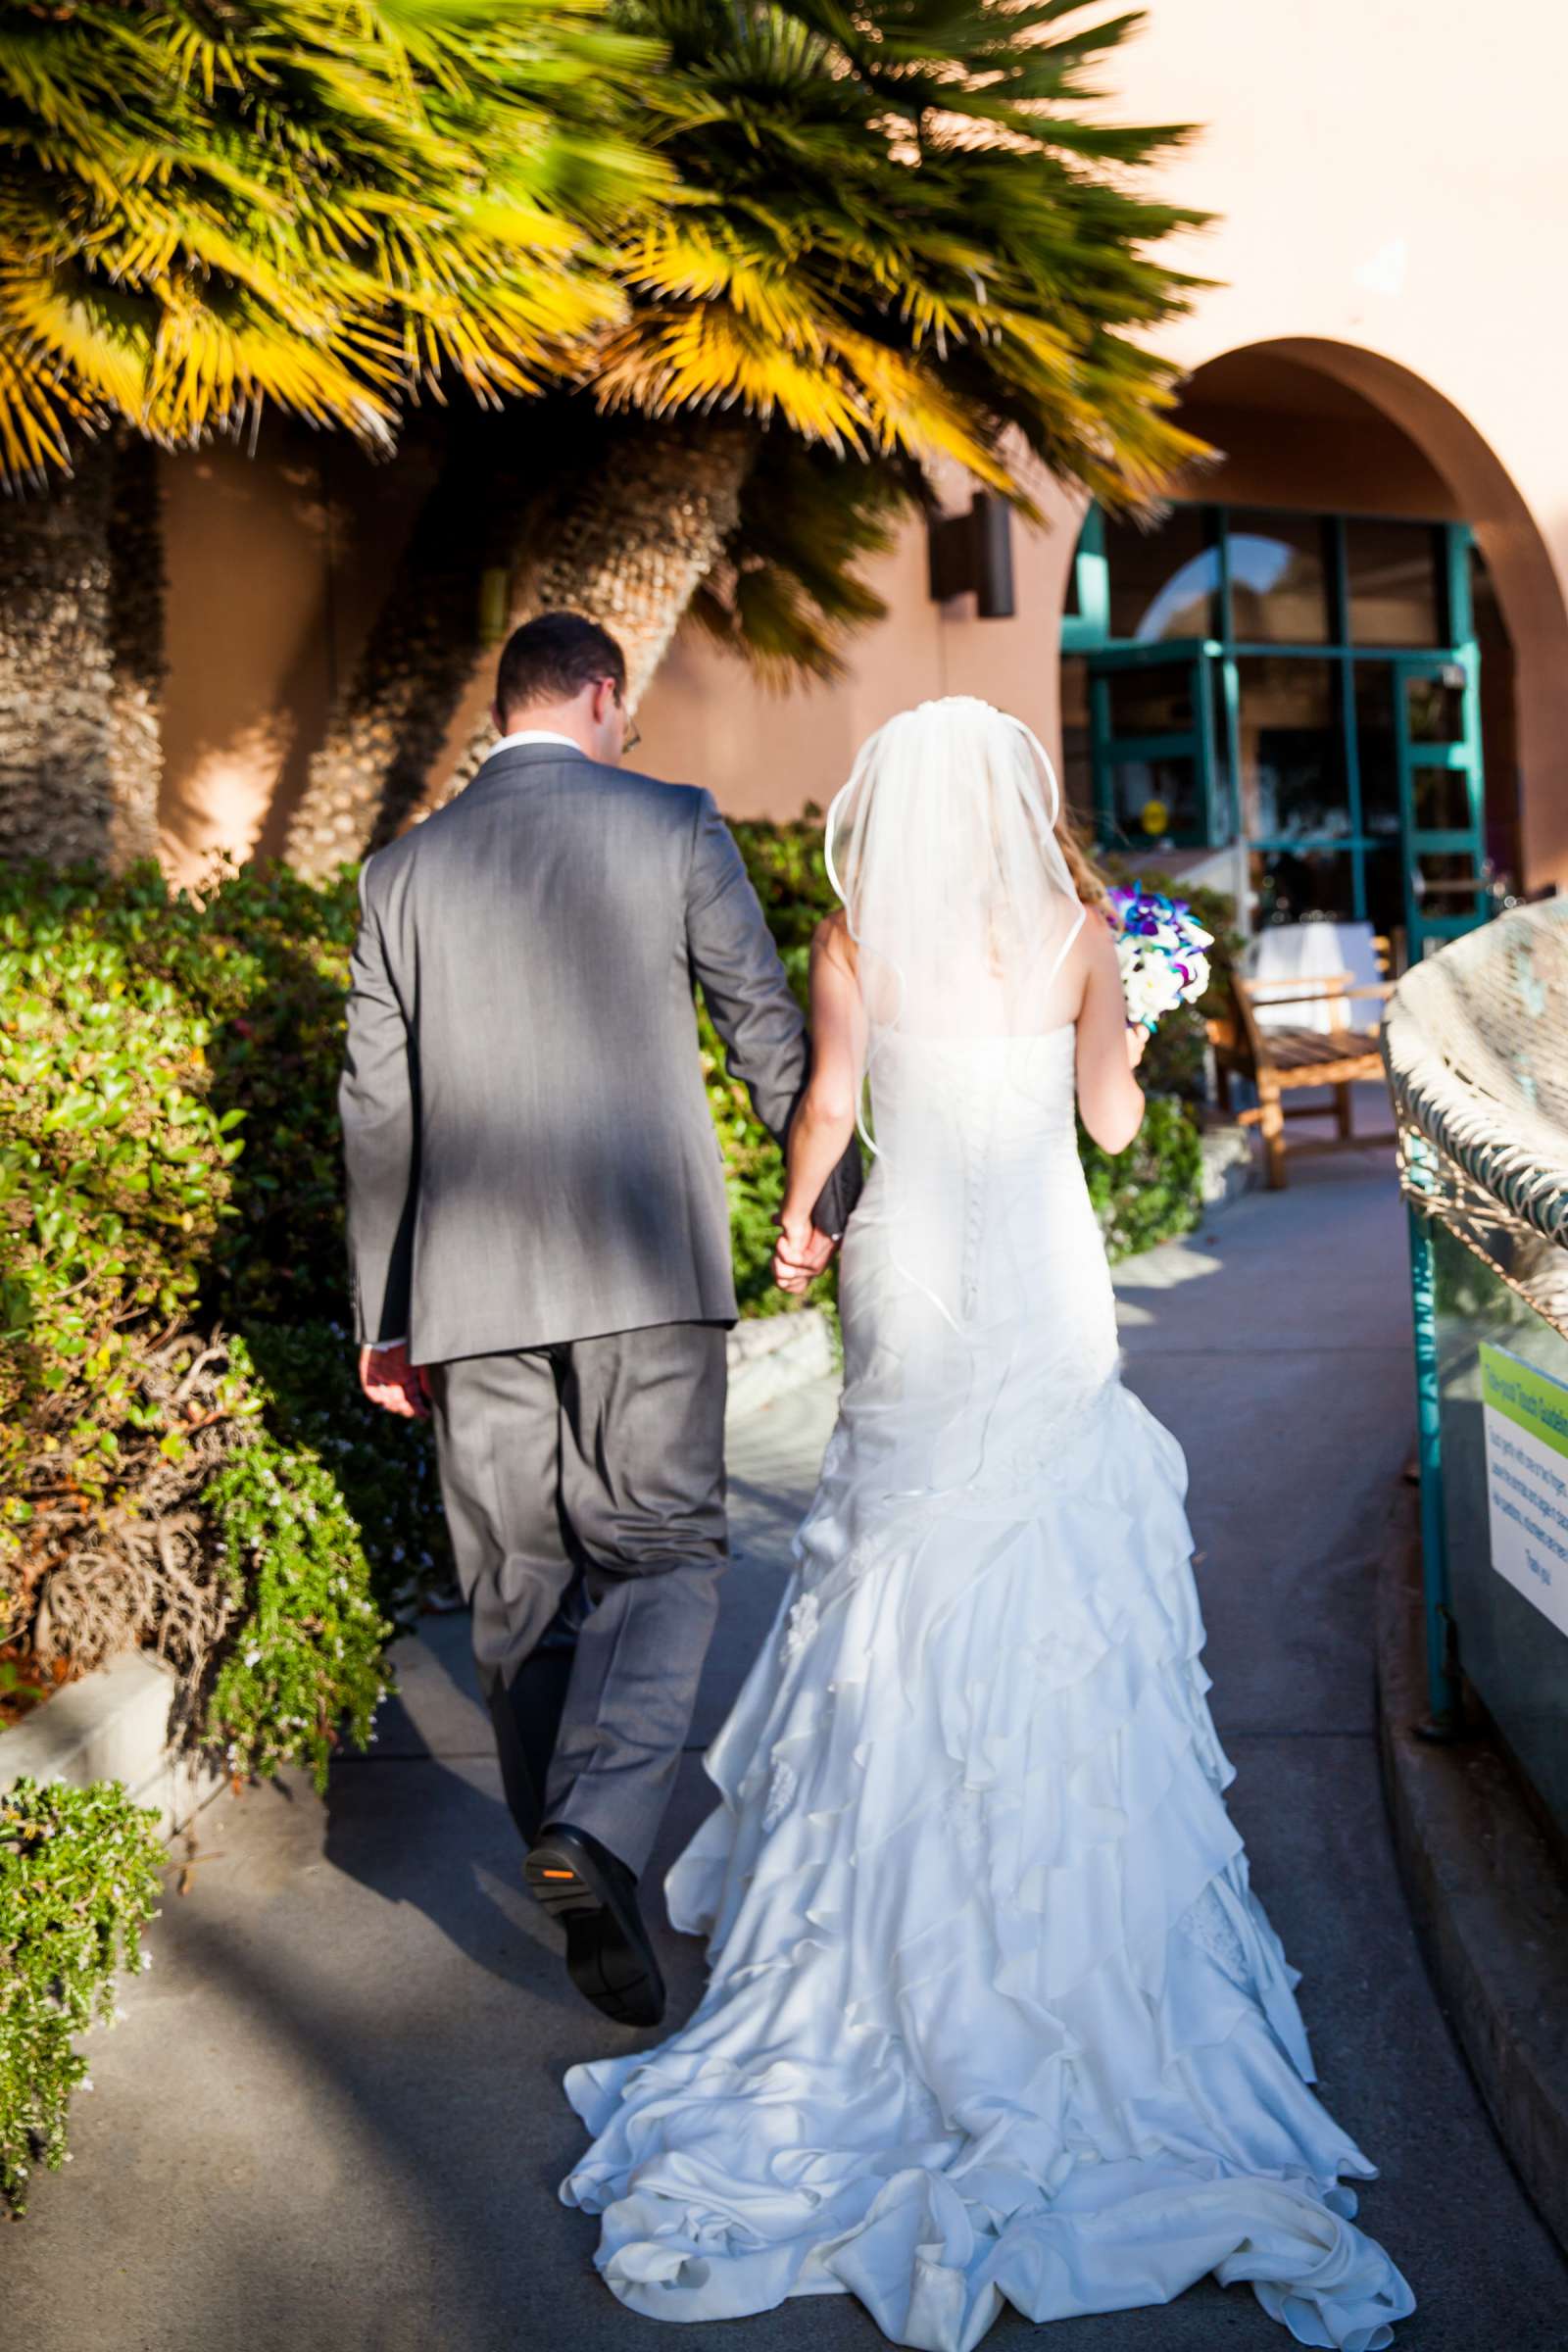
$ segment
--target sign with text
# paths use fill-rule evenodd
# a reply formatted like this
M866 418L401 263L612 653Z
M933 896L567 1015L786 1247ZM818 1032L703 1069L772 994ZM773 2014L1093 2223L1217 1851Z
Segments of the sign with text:
M1493 1567L1540 1609L1558 1630L1568 1635L1568 1387L1510 1351L1484 1342L1480 1350Z

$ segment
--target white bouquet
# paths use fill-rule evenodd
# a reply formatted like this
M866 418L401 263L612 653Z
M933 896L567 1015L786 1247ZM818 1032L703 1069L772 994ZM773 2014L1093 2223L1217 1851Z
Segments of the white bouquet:
M1187 904L1143 889L1138 883L1111 891L1108 899L1117 931L1117 949L1129 1023L1152 1033L1160 1019L1183 1003L1194 1003L1204 993L1210 977L1206 950L1213 944L1211 935L1196 922Z

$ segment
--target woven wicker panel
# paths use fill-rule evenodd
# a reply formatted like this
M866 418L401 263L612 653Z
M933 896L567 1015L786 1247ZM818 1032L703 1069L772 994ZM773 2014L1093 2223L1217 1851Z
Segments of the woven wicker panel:
M1479 1194L1508 1220L1560 1247L1568 1246L1568 899L1511 910L1408 971L1390 999L1381 1046L1401 1132L1401 1161L1405 1188L1441 1210L1445 1194L1465 1198L1464 1222L1473 1228ZM1561 1311L1562 1270L1549 1257L1542 1266L1543 1286Z

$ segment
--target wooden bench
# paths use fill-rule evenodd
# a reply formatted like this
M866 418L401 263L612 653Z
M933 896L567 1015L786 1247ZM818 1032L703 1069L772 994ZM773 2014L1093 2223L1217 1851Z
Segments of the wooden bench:
M1395 1135L1355 1136L1350 1086L1360 1080L1384 1079L1377 1031L1357 1029L1336 1016L1331 1029L1265 1025L1256 1018L1259 1006L1332 1004L1336 1008L1359 998L1387 998L1393 983L1385 979L1356 987L1347 972L1273 981L1249 980L1227 967L1228 1009L1205 1023L1215 1061L1217 1091L1221 1109L1231 1111L1231 1078L1245 1077L1256 1088L1257 1103L1238 1113L1240 1124L1258 1126L1262 1137L1268 1189L1286 1188L1286 1118L1324 1115L1329 1106L1317 1103L1286 1104L1284 1095L1301 1089L1332 1089L1336 1136L1298 1141L1296 1150L1335 1150L1342 1142L1392 1143ZM1385 943L1379 941L1380 967L1387 970Z

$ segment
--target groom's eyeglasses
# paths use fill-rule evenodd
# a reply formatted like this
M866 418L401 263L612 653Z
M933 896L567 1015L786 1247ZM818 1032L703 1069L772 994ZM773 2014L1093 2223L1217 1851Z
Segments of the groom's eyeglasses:
M630 752L641 742L642 737L634 719L629 712L625 712L622 702L622 692L618 687L615 691L615 699L617 707L622 708L625 724L622 747L622 754Z

